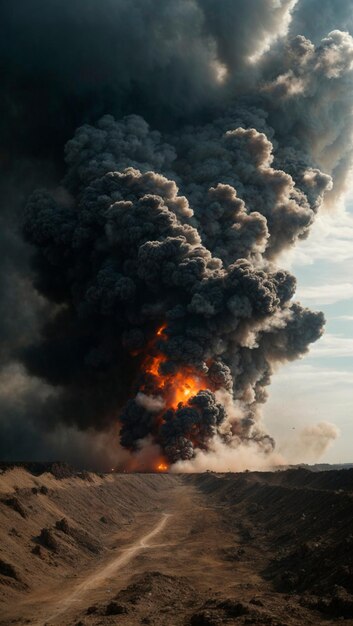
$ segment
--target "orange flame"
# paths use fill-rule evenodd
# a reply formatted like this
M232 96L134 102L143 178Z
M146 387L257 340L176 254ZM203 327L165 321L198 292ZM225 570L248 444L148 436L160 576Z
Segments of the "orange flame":
M164 324L162 326L158 328L156 334L157 336L161 336L166 328L167 326L168 325Z
M165 462L161 462L156 466L156 470L159 472L164 472L168 471L169 467Z
M176 409L198 393L200 391L209 388L209 381L203 376L194 370L189 366L181 366L176 372L163 374L161 370L163 364L167 362L167 357L157 350L159 343L165 341L164 332L167 328L167 324L163 324L156 331L154 339L148 344L148 350L151 356L147 356L141 365L146 378L140 390L148 395L162 396L164 403L163 409L155 415L156 424L163 423L163 413L168 409ZM154 471L161 472L167 472L169 468L168 460L159 458L154 464Z
M207 388L206 382L200 376L193 373L190 368L185 367L172 374L161 374L160 367L167 359L163 354L148 358L145 362L144 367L146 373L152 375L155 379L155 385L161 395L165 399L166 408L172 408L176 409L180 403L185 403L190 398L194 396L201 390Z
M153 385L165 401L165 407L176 409L180 403L185 403L203 389L205 389L209 386L204 377L192 371L192 368L186 366L181 368L176 372L169 374L161 374L161 365L166 362L167 358L161 353L147 357L142 366L146 374L148 374L153 377ZM155 345L157 338L163 340L163 334L168 325L164 324L156 330L156 337L154 341L150 346L153 349ZM148 391L145 386L144 391Z

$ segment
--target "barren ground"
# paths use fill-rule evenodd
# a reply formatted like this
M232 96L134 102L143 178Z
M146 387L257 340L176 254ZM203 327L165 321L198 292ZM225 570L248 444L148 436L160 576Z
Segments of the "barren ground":
M226 624L253 624L279 626L344 623L353 625L353 470L314 473L304 470L270 473L179 475L84 475L58 479L48 472L37 476L18 466L0 474L0 626L29 624L33 626L94 626L150 624L154 626L214 626Z

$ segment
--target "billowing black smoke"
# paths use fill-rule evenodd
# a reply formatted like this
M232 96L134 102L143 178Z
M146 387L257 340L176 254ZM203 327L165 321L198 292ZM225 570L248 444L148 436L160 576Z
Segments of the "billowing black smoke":
M315 169L297 166L297 176L303 185L295 185L291 176L272 167L272 146L266 136L253 128L235 127L239 113L235 109L229 131L225 131L222 120L204 128L190 128L167 143L140 118L133 116L116 123L111 117L103 117L96 127L82 126L66 147L68 170L61 189L55 193L35 191L27 207L24 224L24 237L38 249L34 261L37 289L59 307L44 326L41 339L27 350L24 359L31 373L65 389L58 399L62 419L100 428L119 417L119 410L141 375L141 364L159 327L165 324L162 338L156 347L164 356L161 373L176 374L183 366L206 379L211 390L226 389L242 407L242 415L225 429L226 415L211 392L200 392L184 406L155 421L154 413L133 400L122 415L122 444L134 448L149 435L160 444L170 460L191 458L195 447L204 446L223 428L224 437L250 437L259 430L254 421L257 405L263 401L274 362L298 357L322 333L323 315L310 312L292 301L296 282L291 275L274 267L274 255L306 233L324 191L332 180ZM80 404L74 412L71 402Z
M3 212L10 267L5 273L4 300L11 337L4 358L5 366L14 359L24 364L30 376L47 384L32 415L43 430L61 425L82 429L106 430L120 421L122 445L137 451L144 441L159 445L170 462L193 458L196 449L207 450L215 438L230 446L251 440L267 451L274 445L258 419L275 364L298 358L323 333L323 314L310 312L294 300L295 278L275 265L278 255L306 237L325 196L341 192L351 160L353 38L338 29L314 44L303 36L285 36L294 9L294 23L302 24L306 4L313 10L314 0L253 0L249 3L213 0L171 1L76 0L72 2L33 0L1 9L6 35L1 45L5 99L8 105L3 137L8 167L12 172L10 202L17 213ZM202 389L178 407L167 405L157 379L147 380L145 361L161 354L160 375L170 377L183 370L203 381ZM33 251L30 273L26 262L28 251L13 225L18 223ZM39 180L46 188L33 192L21 217L23 196ZM9 316L9 297L16 299L15 315ZM30 313L24 314L20 303L25 294ZM29 162L29 183L21 180ZM65 169L60 157L65 145ZM14 263L20 249L22 262Z

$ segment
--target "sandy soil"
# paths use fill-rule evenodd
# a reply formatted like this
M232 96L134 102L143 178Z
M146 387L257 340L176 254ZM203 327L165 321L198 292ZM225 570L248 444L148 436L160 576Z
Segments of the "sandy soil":
M334 624L342 620L348 625L353 624L353 473L349 470L314 474L300 470L277 473L251 473L227 475L208 474L189 476L155 475L121 475L72 477L57 481L50 473L34 476L20 467L0 475L0 625L63 626L107 626L111 624L169 626L215 626L223 624L268 624L275 626Z
M65 595L62 599L57 602L56 607L50 606L50 615L36 622L35 626L42 626L47 622L51 623L55 622L75 604L83 601L90 591L94 591L103 585L107 579L112 579L125 566L142 550L159 547L158 544L151 546L149 542L163 529L170 514L163 513L160 520L152 530L141 538L133 543L130 547L122 549L122 552L108 563L103 565L95 570L85 578L82 582L75 586L73 591ZM54 608L53 614L51 612Z

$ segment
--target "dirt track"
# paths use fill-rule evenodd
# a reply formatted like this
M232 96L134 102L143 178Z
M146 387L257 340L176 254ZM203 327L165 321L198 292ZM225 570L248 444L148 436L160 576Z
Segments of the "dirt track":
M15 492L25 518L8 504L0 506L3 533L0 558L16 565L17 579L0 575L1 626L29 624L33 626L107 626L113 624L167 626L218 626L222 624L268 624L275 626L334 624L341 617L345 617L345 624L353 625L353 597L348 592L353 570L350 530L353 508L349 479L343 488L318 482L305 484L311 477L248 474L218 477L211 475L185 477L165 476L117 476L86 483L74 479L59 482L48 479L51 486L46 495L29 493L28 484ZM56 542L53 549L40 544L38 532L43 525L51 529ZM64 515L68 526L55 524ZM17 549L16 563L10 553ZM324 565L324 556L332 561ZM45 479L37 478L37 485Z
M121 554L105 565L89 574L86 579L79 583L72 593L68 594L57 603L57 607L52 614L53 607L48 604L49 614L36 623L35 626L44 626L45 623L54 623L58 622L58 618L63 619L62 616L76 603L83 602L87 596L88 592L93 591L102 586L106 580L116 575L116 573L129 563L140 551L150 548L158 548L158 543L155 547L149 543L152 539L162 531L171 514L163 513L157 525L148 533L128 547L123 549Z

